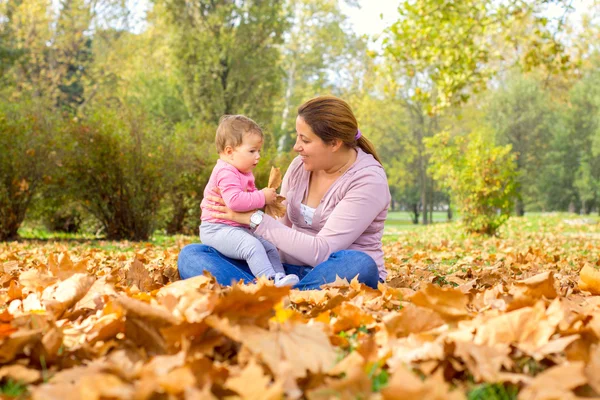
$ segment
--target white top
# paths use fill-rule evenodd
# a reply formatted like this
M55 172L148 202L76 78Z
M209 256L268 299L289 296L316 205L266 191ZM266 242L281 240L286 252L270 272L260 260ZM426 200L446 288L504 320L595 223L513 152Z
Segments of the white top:
M314 214L316 210L315 208L312 208L304 204L300 203L300 210L304 220L306 224L311 225L313 220Z

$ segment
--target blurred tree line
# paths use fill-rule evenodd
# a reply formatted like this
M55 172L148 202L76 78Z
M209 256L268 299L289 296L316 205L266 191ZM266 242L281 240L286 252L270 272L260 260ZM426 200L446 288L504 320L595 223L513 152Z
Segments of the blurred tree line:
M201 196L216 157L213 140L218 117L227 113L244 113L262 124L267 134L263 155L256 174L259 186L265 185L271 164L285 168L293 157L296 109L305 100L320 94L334 94L347 100L355 110L362 132L377 145L388 175L395 210L410 210L414 223L430 223L433 210L458 210L463 217L472 212L486 218L470 219L474 231L490 233L513 211L520 215L530 210L568 210L585 213L600 209L600 74L598 6L585 10L582 23L572 23L570 2L542 0L399 1L398 21L375 38L355 35L337 0L152 0L141 25L123 0L0 0L0 240L14 238L23 222L42 223L50 230L74 232L83 230L110 238L145 240L157 229L170 233L197 233ZM549 18L548 6L559 10L558 17Z

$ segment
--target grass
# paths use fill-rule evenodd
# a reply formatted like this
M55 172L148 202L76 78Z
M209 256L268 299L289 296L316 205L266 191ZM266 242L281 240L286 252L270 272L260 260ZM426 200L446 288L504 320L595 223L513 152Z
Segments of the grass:
M69 249L83 246L110 251L123 252L132 251L148 245L164 248L170 247L180 244L200 241L197 236L167 235L157 231L147 242L115 241L106 240L89 233L71 234L50 232L38 226L31 224L26 224L18 231L22 239L29 242L32 247L39 245L39 241L59 241ZM507 223L499 230L499 237L511 237L516 234L539 233L554 233L559 232L563 235L585 235L595 239L600 239L600 217L596 215L580 215L561 212L544 213L540 212L529 212L523 217L511 217ZM427 241L431 235L461 241L470 238L456 221L447 222L447 212L433 212L434 225L413 224L409 213L404 211L395 211L389 213L385 223L383 243L388 244L396 242L399 238L409 236L417 240Z
M27 387L23 383L15 381L11 379L7 379L4 383L0 384L0 394L2 398L22 398L26 397L27 393Z

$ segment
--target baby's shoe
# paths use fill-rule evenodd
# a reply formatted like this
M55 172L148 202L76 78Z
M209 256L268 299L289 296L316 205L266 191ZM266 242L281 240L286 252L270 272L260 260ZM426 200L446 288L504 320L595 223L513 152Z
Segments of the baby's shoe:
M279 287L286 286L292 286L298 283L300 281L299 280L298 276L294 274L290 274L286 275L285 273L276 273L274 277L274 282L275 286Z

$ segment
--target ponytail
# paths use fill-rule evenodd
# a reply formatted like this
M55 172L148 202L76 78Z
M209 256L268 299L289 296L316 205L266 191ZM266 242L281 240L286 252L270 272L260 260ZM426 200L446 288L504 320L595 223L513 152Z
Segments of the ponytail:
M381 164L383 163L382 162L378 155L374 145L367 139L362 134L361 136L357 141L357 146L361 149L366 153L371 155Z

